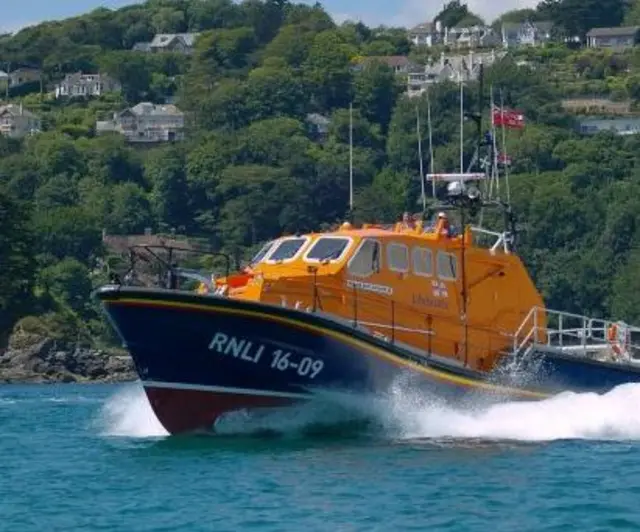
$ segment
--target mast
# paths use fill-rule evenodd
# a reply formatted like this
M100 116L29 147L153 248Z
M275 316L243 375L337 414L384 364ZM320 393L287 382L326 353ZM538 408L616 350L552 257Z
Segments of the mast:
M467 291L466 268L466 245L465 241L466 227L465 206L460 206L460 221L462 233L461 254L461 298L462 302L461 315L461 319L463 326L464 362L465 368L468 364L468 331L467 308ZM460 173L464 174L464 85L461 74L460 81Z
M502 89L500 89L500 100L502 120L502 152L503 162L505 173L505 183L507 199L507 204L510 204L510 197L509 174L509 166L507 163L507 155L506 134L506 130L504 118L504 94Z
M420 118L419 106L416 103L416 127L418 147L419 165L420 178L421 188L421 197L423 213L426 212L426 201L425 180L423 164L422 145L421 137Z
M354 104L350 103L349 114L350 121L349 122L349 210L352 214L353 210L353 204L354 200L353 195L353 105Z
M460 73L460 174L464 173L464 86L462 76Z

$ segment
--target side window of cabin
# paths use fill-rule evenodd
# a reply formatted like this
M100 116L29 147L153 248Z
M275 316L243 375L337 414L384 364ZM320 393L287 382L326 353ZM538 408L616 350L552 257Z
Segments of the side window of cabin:
M438 277L442 279L449 280L455 280L457 276L457 258L454 254L442 252L438 252L437 257L437 269Z
M349 274L359 277L366 277L379 272L381 267L381 248L380 244L377 240L365 239L360 246L358 250L348 263L348 270Z
M386 246L387 252L387 261L388 267L391 271L405 273L409 271L409 253L406 245L394 243L391 243Z
M433 254L431 249L418 247L413 249L412 255L413 265L413 272L415 275L429 277L433 277Z

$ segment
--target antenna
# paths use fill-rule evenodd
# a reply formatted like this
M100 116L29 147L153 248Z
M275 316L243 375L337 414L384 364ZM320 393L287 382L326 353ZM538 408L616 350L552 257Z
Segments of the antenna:
M350 121L349 122L349 210L353 212L353 204L354 200L353 195L353 105L354 104L350 103L349 114Z
M434 175L435 171L434 153L433 146L432 126L431 115L431 104L430 97L429 86L428 84L426 89L427 99L427 115L428 125L429 141L430 163L430 173ZM435 180L432 183L432 195L435 199L436 193L436 189Z
M423 212L427 211L426 210L426 202L425 181L424 170L423 166L422 145L421 139L420 116L419 107L416 103L416 129L418 145L419 167L420 174L421 192L421 196Z

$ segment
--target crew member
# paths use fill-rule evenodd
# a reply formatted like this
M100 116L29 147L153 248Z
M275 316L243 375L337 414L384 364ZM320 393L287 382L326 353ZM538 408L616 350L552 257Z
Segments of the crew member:
M438 218L436 226L436 233L441 236L450 237L450 224L447 216L445 212L441 212L438 214Z
M415 228L415 225L409 213L404 211L401 221L396 224L395 229L397 231L401 231Z

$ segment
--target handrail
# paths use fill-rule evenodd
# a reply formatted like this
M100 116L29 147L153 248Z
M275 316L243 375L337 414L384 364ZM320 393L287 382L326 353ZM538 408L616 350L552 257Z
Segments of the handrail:
M484 228L476 226L471 226L472 235L473 234L477 233L495 237L497 238L493 245L489 249L489 251L493 256L501 245L502 249L505 254L510 254L509 243L509 233L505 231L501 232L494 231L488 230Z
M514 334L512 354L518 356L529 346L540 348L555 348L567 353L580 353L585 354L600 351L612 354L615 360L622 361L629 360L632 353L640 352L640 328L622 322L618 322L561 311L539 307L533 307ZM610 338L611 330L622 331L621 337ZM543 323L539 316L543 311L547 317ZM544 333L545 341L540 340L539 333ZM527 334L521 337L526 329ZM557 324L550 324L555 320Z

